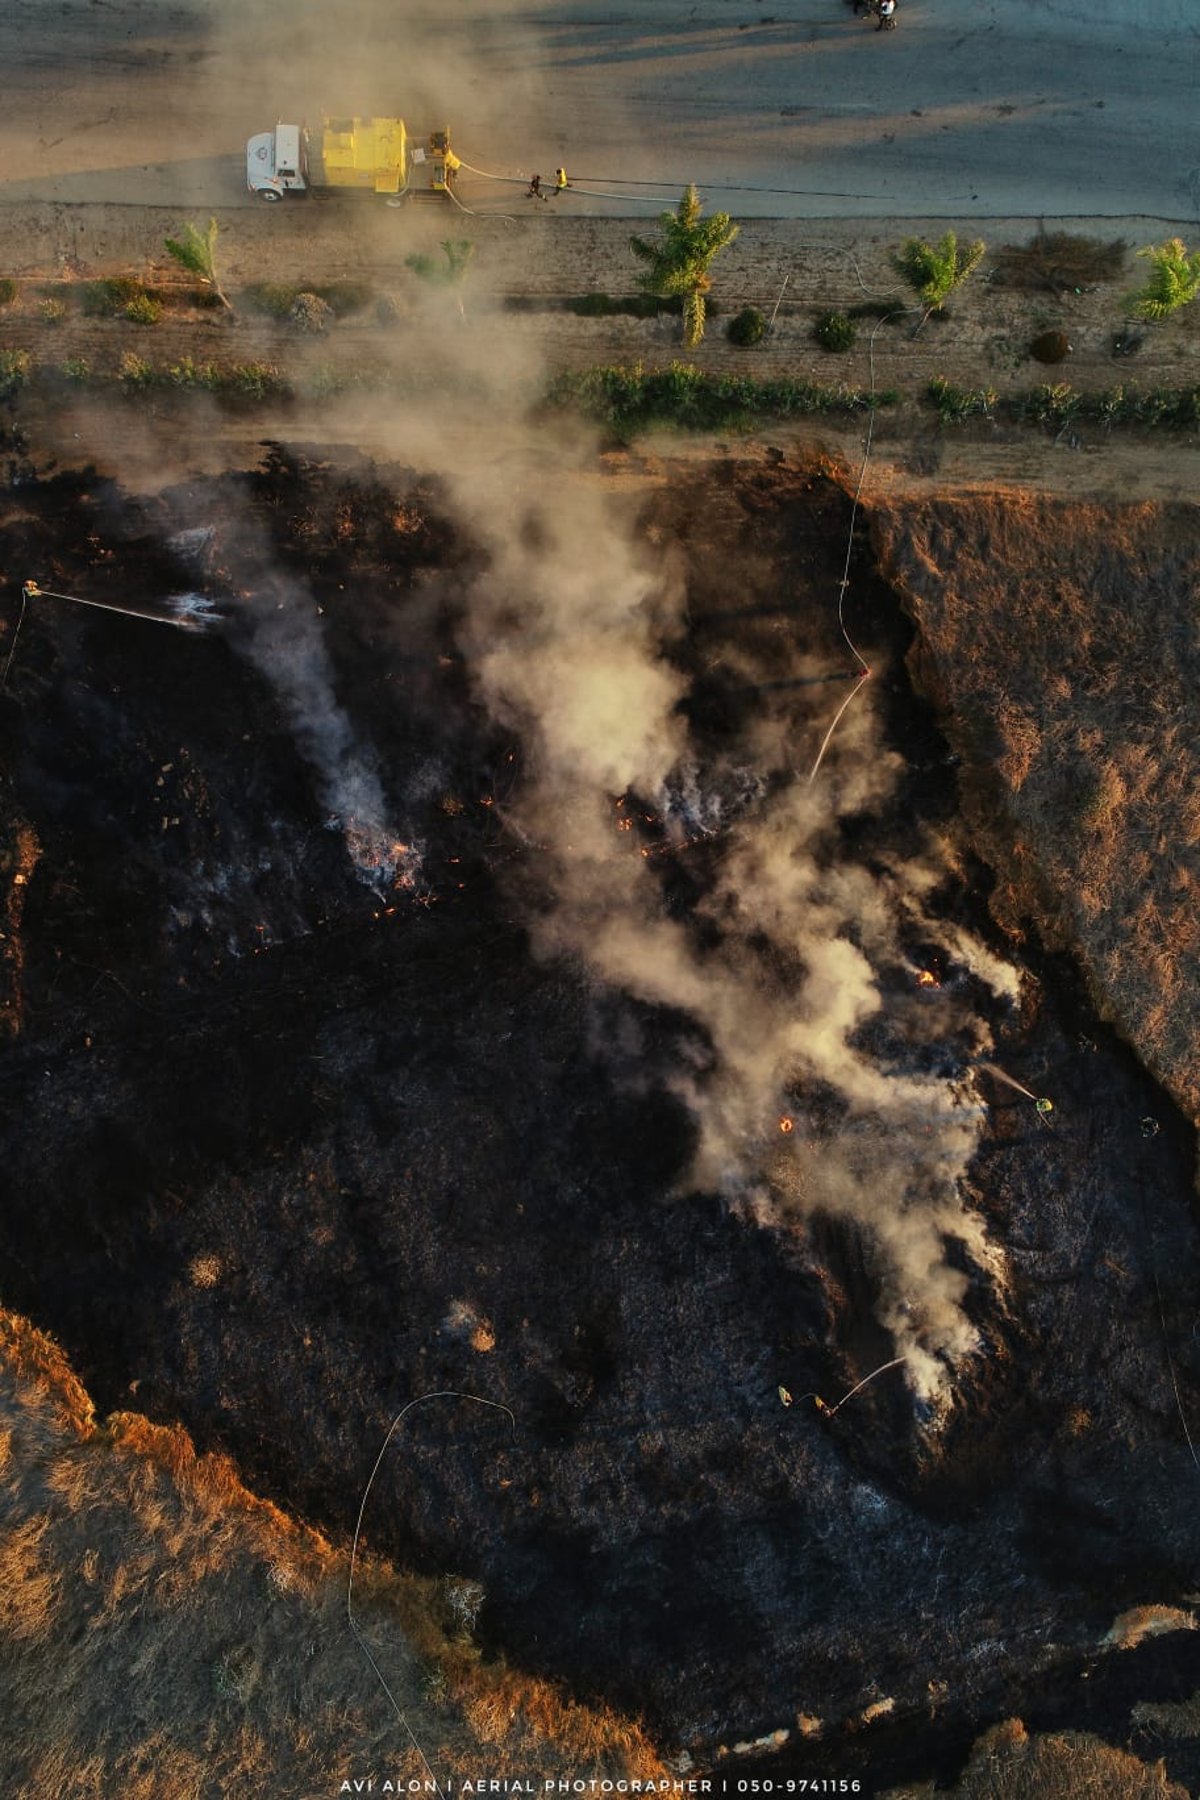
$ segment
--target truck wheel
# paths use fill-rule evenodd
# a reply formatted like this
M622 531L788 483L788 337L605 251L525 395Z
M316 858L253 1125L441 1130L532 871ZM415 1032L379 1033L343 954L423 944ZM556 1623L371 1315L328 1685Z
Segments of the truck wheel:
M282 200L282 194L277 190L266 188L259 191L259 197L266 202L276 203Z

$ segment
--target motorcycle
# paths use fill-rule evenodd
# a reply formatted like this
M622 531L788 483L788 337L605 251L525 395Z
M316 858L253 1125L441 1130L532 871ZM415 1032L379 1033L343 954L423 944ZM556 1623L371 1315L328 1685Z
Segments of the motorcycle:
M864 13L878 20L876 29L880 31L897 29L897 0L854 0L854 9L856 13Z

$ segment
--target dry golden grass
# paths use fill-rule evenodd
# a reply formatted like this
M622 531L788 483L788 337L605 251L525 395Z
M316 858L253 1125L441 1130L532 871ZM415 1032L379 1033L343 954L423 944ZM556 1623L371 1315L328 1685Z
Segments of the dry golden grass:
M23 1015L22 979L24 962L22 923L30 882L41 857L41 848L35 832L28 824L18 823L9 843L0 848L0 921L0 1030L14 1036L20 1031Z
M1101 506L1013 494L922 502L880 511L876 518L885 570L905 593L925 641L922 680L932 687L969 766L965 795L972 832L1001 876L993 904L1002 922L1019 931L1022 918L1036 917L1044 935L1078 950L1103 1011L1115 1021L1192 1118L1200 1121L1200 1041L1193 1027L1200 1005L1200 643L1193 606L1200 575L1200 512L1180 505Z
M1169 1780L1161 1761L1150 1765L1089 1735L1075 1732L1030 1736L1021 1721L1013 1719L996 1726L977 1741L960 1782L948 1791L927 1783L892 1790L883 1800L936 1800L937 1796L952 1795L954 1800L1076 1800L1085 1795L1091 1800L1188 1800L1187 1789Z
M6 1702L5 1800L36 1800L62 1792L88 1800L197 1800L237 1793L279 1793L292 1799L336 1793L340 1781L377 1772L420 1778L426 1772L346 1625L346 1556L245 1489L227 1458L197 1455L187 1434L124 1412L98 1425L86 1395L53 1344L21 1319L0 1311L0 1687ZM357 1568L355 1617L438 1778L463 1778L506 1765L535 1775L659 1773L662 1765L636 1723L573 1703L547 1684L485 1660L468 1633L481 1594L469 1583L405 1576L368 1557Z
M1126 1611L1117 1616L1104 1641L1111 1646L1123 1649L1134 1648L1149 1637L1182 1630L1195 1630L1197 1625L1196 1614L1176 1607L1161 1605L1143 1605Z

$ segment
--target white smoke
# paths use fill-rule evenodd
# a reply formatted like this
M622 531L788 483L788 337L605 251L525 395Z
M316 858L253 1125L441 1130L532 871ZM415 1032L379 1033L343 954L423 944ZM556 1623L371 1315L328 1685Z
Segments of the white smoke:
M420 864L417 848L401 839L390 820L380 774L336 694L334 673L320 620L320 610L308 588L275 574L244 598L245 614L252 625L247 647L251 659L272 684L283 703L298 746L316 772L328 829L342 832L350 858L363 881L374 887L410 885Z
M770 717L739 763L701 770L678 707L688 684L669 654L681 627L682 586L635 554L628 522L586 482L568 496L551 471L535 480L462 487L493 560L462 631L479 691L494 715L523 732L529 778L514 814L525 840L540 845L553 899L530 924L540 953L577 957L606 985L690 1016L710 1050L682 1058L671 1079L698 1123L699 1147L690 1179L779 1224L817 1209L867 1225L878 1257L883 1323L892 1332L914 1388L930 1399L945 1391L949 1367L976 1345L964 1307L968 1278L947 1260L947 1240L956 1240L979 1268L996 1273L996 1257L962 1189L983 1121L963 1072L991 1039L960 993L897 989L898 973L912 969L902 939L914 923L960 967L1001 995L1016 995L1016 976L964 930L926 917L925 904L948 870L932 840L925 860L885 867L849 861L840 848L839 820L887 804L899 760L881 749L867 698L848 712L817 783L806 782L812 722ZM671 916L647 845L631 819L636 800L664 821L667 843L719 836L719 871L694 919ZM861 1036L875 1021L909 1054L867 1051ZM921 1073L947 1035L959 1045L952 1073Z

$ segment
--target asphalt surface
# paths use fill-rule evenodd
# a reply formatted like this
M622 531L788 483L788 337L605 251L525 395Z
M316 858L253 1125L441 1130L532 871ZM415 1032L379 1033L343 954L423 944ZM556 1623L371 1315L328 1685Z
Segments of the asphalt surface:
M524 206L524 177L565 163L576 185L566 204L576 213L651 215L691 180L741 217L1143 217L1187 227L1200 211L1200 8L1185 0L899 0L899 29L883 35L842 0L650 0L615 8L584 0L507 5L468 0L400 7L391 0L305 0L288 8L247 0L180 6L161 0L7 0L0 14L0 62L7 78L0 132L0 205L44 201L203 206L255 205L242 185L244 139L282 116L316 120L322 112L401 111L418 132L449 122L457 150L483 175L464 171L462 197L477 212Z

